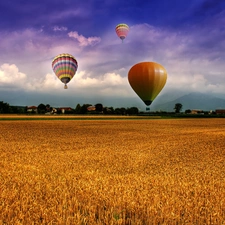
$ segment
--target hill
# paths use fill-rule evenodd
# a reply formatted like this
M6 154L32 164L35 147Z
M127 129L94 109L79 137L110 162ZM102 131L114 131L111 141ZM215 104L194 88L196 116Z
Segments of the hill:
M224 99L217 97L211 95L194 92L195 93L190 93L182 96L172 101L167 102L162 104L157 104L151 107L151 110L155 111L159 111L160 110L169 112L174 111L174 107L176 103L180 103L183 105L182 110L183 111L187 110L188 109L200 109L206 111L208 111L218 109L225 109L225 99Z

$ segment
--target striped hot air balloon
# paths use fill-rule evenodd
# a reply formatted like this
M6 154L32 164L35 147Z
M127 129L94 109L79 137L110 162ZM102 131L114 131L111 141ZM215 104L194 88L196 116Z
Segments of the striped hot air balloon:
M64 87L64 89L68 89L67 85L74 76L77 70L78 66L77 60L71 55L66 53L62 53L64 54L60 54L55 57L52 62L52 66L53 70L56 75L61 81L61 82L65 84Z
M122 24L118 24L115 29L116 33L118 36L122 41L123 43L123 41L126 37L128 34L129 30L129 26L127 24L121 23Z

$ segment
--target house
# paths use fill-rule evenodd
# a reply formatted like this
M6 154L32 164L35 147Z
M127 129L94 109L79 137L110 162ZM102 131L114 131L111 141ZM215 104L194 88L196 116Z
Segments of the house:
M62 107L58 108L59 113L61 110L61 113L65 114L63 113L68 112L73 112L73 109L70 107Z
M204 114L203 110L197 109L193 109L192 111L191 109L191 114Z
M38 111L38 107L34 106L28 106L27 108L27 112L33 112L37 113Z
M57 113L57 109L56 108L52 108L51 114L56 114Z
M87 109L87 111L91 112L89 111L95 111L96 109L96 107L94 106L88 106Z
M215 112L216 114L221 115L225 115L225 109L216 109Z

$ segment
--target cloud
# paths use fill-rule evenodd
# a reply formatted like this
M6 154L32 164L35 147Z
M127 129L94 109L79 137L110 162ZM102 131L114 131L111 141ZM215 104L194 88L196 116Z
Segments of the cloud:
M101 76L95 77L91 77L86 71L82 71L75 75L74 80L75 85L78 92L81 90L82 91L86 90L87 94L92 93L91 95L100 95L105 97L108 96L120 97L123 96L129 96L130 92L130 87L128 83L128 81L126 77L122 77L120 74L116 73L106 73Z
M69 31L68 36L75 39L79 42L79 45L83 47L83 46L87 46L89 45L93 46L97 44L101 41L101 38L99 37L90 37L86 38L82 35L79 35L78 32L74 31L75 32L70 32Z
M127 37L123 42L116 36L115 31L110 29L102 32L101 37L86 37L76 31L47 33L48 32L33 29L29 29L7 33L0 32L0 36L3 37L0 43L1 52L0 59L3 64L0 71L0 86L6 84L11 87L22 88L28 92L43 93L52 93L56 96L62 94L70 93L78 98L82 95L97 96L101 96L106 98L137 96L130 87L127 80L127 74L132 65L142 61L154 61L163 65L166 69L168 73L168 78L167 83L163 91L165 94L167 90L180 90L188 92L194 91L209 92L224 92L225 83L224 78L225 64L223 63L225 59L225 41L221 39L220 34L224 35L224 30L216 26L212 29L210 35L207 35L208 27L192 27L188 30L177 31L169 29L156 27L146 23L140 24L132 25L129 33ZM54 74L51 67L51 62L54 57L62 52L67 52L75 56L78 62L78 69L76 74L69 84L67 92L63 89L63 84ZM55 31L66 31L66 27L62 26L55 26ZM14 74L9 76L6 74Z
M81 95L90 96L98 96L102 95L106 97L107 96L112 96L112 93L114 93L113 96L121 97L122 95L129 96L130 88L128 83L127 78L123 77L119 74L113 73L107 73L101 76L97 77L92 77L85 71L81 71L76 73L72 80L68 84L68 89L70 93L77 96L83 96ZM24 88L27 91L47 93L50 92L56 94L54 95L59 95L65 92L64 88L64 84L52 73L47 73L43 79L34 81L25 84Z
M111 73L107 73L101 76L95 77L90 77L86 71L82 71L75 75L77 81L82 88L85 87L89 87L93 86L98 87L109 86L113 86L124 85L125 78L120 75L121 74Z
M53 31L66 31L69 29L67 27L61 26L62 27L58 26L54 26L53 29Z
M27 77L25 73L19 72L19 71L18 67L14 64L4 64L0 66L0 84L1 88L8 87L18 88L22 88L22 86L26 83L26 79Z

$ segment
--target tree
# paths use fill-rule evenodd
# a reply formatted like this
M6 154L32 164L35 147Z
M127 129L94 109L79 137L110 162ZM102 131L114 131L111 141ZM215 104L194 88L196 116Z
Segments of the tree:
M96 110L96 112L101 113L103 112L103 105L101 103L97 103L95 106Z
M103 107L103 113L106 114L114 114L114 108L112 107Z
M51 110L50 104L46 104L46 112L50 112Z
M3 101L0 101L0 113L10 113L10 107L8 103L4 103Z
M132 108L127 108L126 113L130 115L137 115L139 111L137 107L130 107Z
M91 104L83 104L80 109L80 113L83 114L87 114L87 107L91 106Z
M122 115L125 115L126 113L126 108L122 107L120 108Z
M74 111L76 114L80 114L81 110L81 108L80 104L77 104L77 105Z
M14 106L10 106L12 114L13 113L21 113L21 112L18 107Z
M126 110L123 106L122 108L116 108L115 110L115 114L120 115L125 115L126 114Z
M188 114L192 112L190 111L192 110L188 109L186 111L185 109L185 114Z
M175 112L176 113L180 113L181 110L183 106L181 103L176 103L174 108Z
M41 114L46 112L46 105L45 105L41 103L41 104L38 105L38 113L40 113Z

